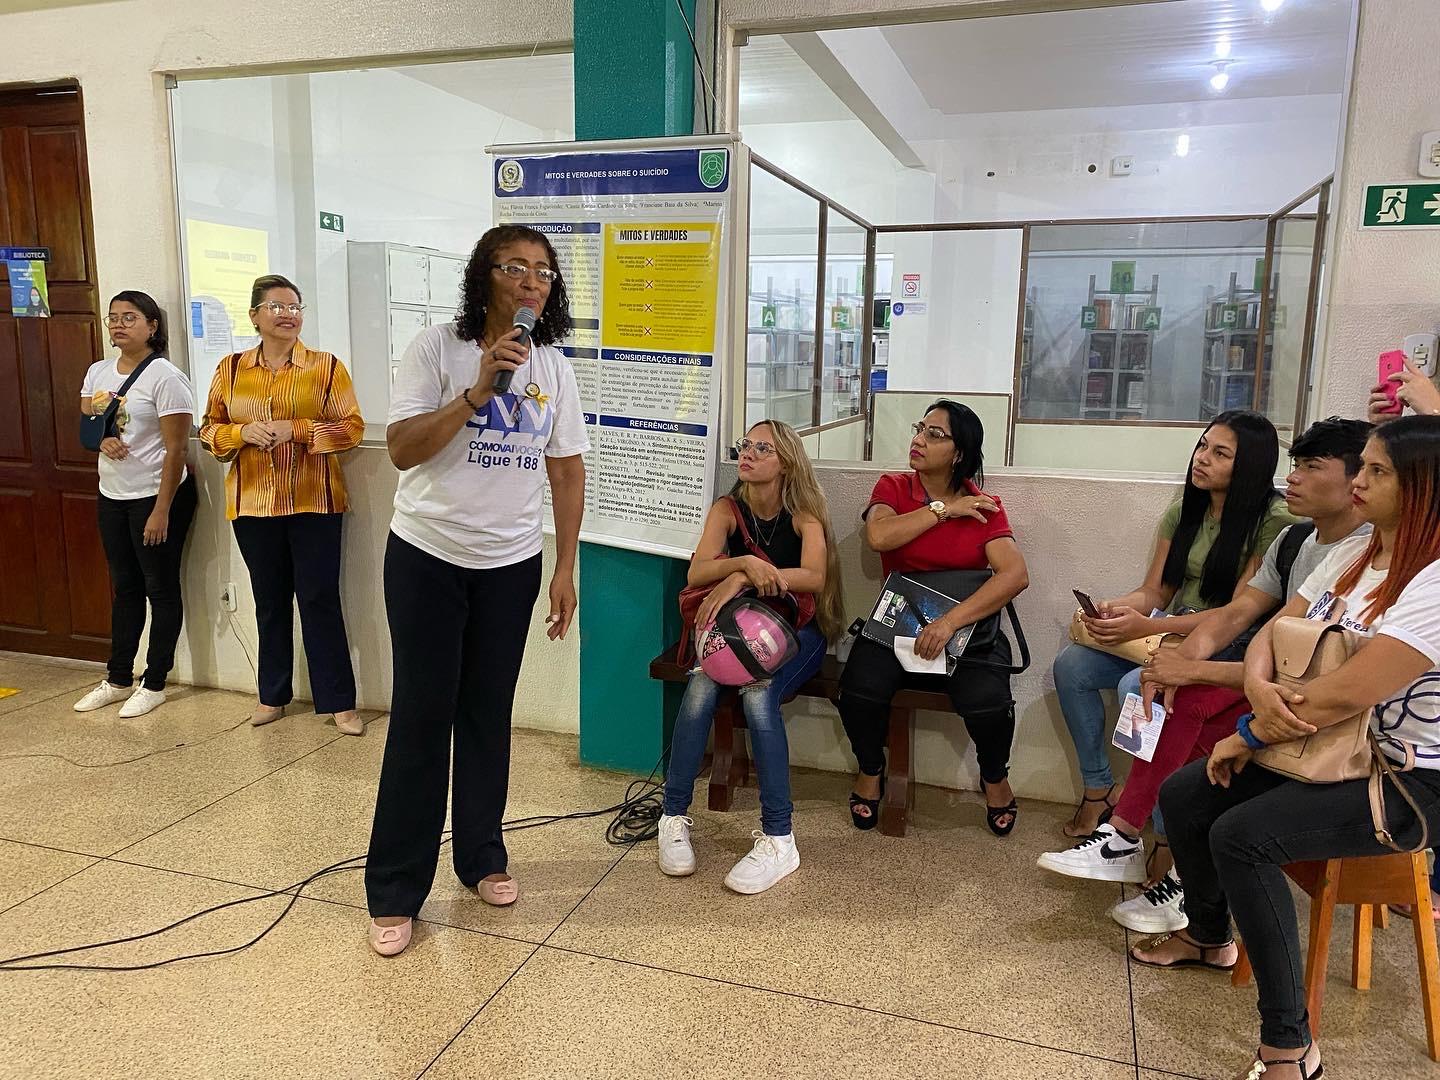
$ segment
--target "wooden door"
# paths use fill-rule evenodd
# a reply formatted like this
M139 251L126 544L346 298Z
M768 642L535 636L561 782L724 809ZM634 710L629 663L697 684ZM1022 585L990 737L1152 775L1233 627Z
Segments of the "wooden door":
M8 302L0 305L0 649L86 659L105 659L108 653L110 593L107 568L96 525L97 459L80 446L77 428L79 393L85 371L103 352L81 95L77 86L0 90L0 247L47 247L50 318L14 318Z

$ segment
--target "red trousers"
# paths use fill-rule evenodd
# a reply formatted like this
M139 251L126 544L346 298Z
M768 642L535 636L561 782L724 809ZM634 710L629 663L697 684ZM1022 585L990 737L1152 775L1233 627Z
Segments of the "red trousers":
M1174 695L1171 714L1167 718L1152 761L1134 760L1121 798L1113 814L1138 829L1143 827L1155 809L1160 787L1171 775L1187 763L1207 757L1219 741L1235 732L1238 718L1251 710L1243 691L1211 686L1194 685L1181 688Z

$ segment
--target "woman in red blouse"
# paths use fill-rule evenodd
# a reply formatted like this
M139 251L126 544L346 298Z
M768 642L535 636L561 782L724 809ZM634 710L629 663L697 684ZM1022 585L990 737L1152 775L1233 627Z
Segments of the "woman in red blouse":
M915 426L908 460L914 472L887 474L878 480L865 515L865 536L870 547L881 555L884 573L991 569L994 577L941 619L929 625L916 641L915 652L924 659L936 658L955 631L997 612L1028 586L1028 570L999 501L983 492L983 426L974 412L963 404L940 399ZM842 676L839 710L860 769L850 803L853 823L860 829L874 828L884 783L884 752L892 697L905 685L945 690L962 718L976 748L990 829L1000 836L1009 835L1017 821L1017 807L1007 778L1015 724L1009 674L995 669L961 664L951 676L907 675L892 651L863 637L856 640ZM1008 643L1002 633L996 644L1008 664Z

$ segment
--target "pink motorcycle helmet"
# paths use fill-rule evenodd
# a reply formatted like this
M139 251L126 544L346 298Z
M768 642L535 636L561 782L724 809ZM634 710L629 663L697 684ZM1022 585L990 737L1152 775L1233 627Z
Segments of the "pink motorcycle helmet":
M703 672L719 685L741 687L773 677L799 651L798 641L788 619L769 603L752 596L742 596L731 600L721 608L713 622L697 630L697 652ZM788 594L777 601L791 611L790 620L795 617L795 601Z

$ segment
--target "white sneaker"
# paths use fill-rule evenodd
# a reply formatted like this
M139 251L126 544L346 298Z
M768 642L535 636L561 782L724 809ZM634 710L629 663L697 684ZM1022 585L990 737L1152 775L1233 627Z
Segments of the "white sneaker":
M796 870L801 863L793 833L782 836L771 836L757 830L752 832L755 842L751 851L734 866L724 880L725 886L736 892L744 894L757 894L765 891Z
M1092 880L1143 883L1146 878L1144 841L1128 839L1107 823L1101 825L1087 838L1068 850L1042 854L1037 861L1038 867L1067 876Z
M684 815L662 815L659 821L658 847L658 864L663 873L670 876L687 876L694 873L697 864L690 838L690 830L693 820Z
M1116 904L1110 911L1111 917L1122 926L1139 933L1152 935L1175 932L1188 927L1188 918L1184 910L1183 888L1173 873L1168 873L1161 882L1130 900Z
M128 688L117 687L103 680L96 688L88 693L72 706L74 711L82 713L97 710L105 707L117 701L126 699L133 692Z
M133 693L119 711L119 717L124 718L136 718L147 714L166 701L166 695L164 691L152 691L140 685Z

